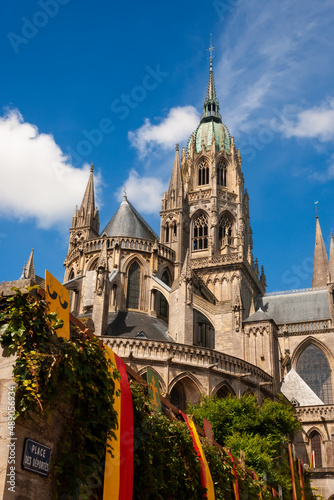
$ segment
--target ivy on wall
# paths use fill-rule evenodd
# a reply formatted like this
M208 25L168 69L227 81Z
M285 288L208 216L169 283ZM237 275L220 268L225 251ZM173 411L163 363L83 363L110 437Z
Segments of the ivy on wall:
M66 492L68 498L96 498L103 479L103 470L107 437L113 437L117 422L117 415L113 407L115 388L114 379L120 375L116 369L111 369L97 338L91 338L76 327L71 330L71 340L66 340L57 336L56 331L60 324L53 313L49 314L46 301L40 299L33 287L28 294L17 289L15 295L8 299L6 307L0 312L0 323L1 345L9 354L15 354L14 379L16 386L16 404L17 416L28 418L32 414L41 416L48 420L55 409L66 408L63 414L65 426L63 430L61 452L53 466L53 471L58 481L58 493Z

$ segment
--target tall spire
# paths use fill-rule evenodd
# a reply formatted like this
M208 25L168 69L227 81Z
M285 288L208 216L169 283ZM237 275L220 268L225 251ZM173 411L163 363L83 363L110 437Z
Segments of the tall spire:
M320 225L318 215L316 217L316 237L315 241L314 264L313 269L312 288L326 286L328 278L329 264L327 255L323 239Z
M34 280L36 279L34 261L34 249L32 249L32 250L27 263L25 265L20 279L30 279Z
M330 249L329 268L330 280L332 284L334 281L334 244L333 235L333 231L331 231L331 238Z
M176 144L176 149L174 163L170 182L168 192L169 199L170 198L174 197L174 206L178 204L178 198L183 195L183 186L182 182L180 162L179 153L179 146L180 145Z
M95 205L94 182L94 166L92 165L90 169L90 174L86 188L81 205L79 210L75 210L73 218L72 227L83 227L88 226L92 228L97 234L99 230L99 215L96 209Z
M203 113L200 121L207 121L213 118L219 119L221 122L221 116L219 112L219 102L216 93L213 71L213 51L215 47L212 46L212 33L210 36L210 47L206 50L210 52L210 62L209 79L208 84L207 91L203 107Z
M92 165L90 169L90 175L85 192L80 209L80 214L84 209L85 214L92 213L94 213L95 207L94 183L93 175L94 171L94 166Z

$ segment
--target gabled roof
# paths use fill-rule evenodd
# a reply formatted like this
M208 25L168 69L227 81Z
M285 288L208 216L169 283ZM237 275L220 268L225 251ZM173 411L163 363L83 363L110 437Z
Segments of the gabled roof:
M256 312L243 321L243 323L247 323L265 321L273 321L273 319L266 313L260 308L256 311Z
M286 398L290 401L293 399L297 402L299 406L305 406L324 405L323 401L319 398L309 386L299 375L294 369L291 369L283 379L281 387L281 391Z
M292 323L296 322L322 320L330 318L327 286L322 288L315 288L296 291L291 291L266 294L262 297L259 297L256 302L256 307L260 307L266 314L274 320L276 324Z
M154 231L128 200L125 195L121 204L116 213L101 233L101 236L124 237L132 237L152 240L154 241L158 239L157 235Z

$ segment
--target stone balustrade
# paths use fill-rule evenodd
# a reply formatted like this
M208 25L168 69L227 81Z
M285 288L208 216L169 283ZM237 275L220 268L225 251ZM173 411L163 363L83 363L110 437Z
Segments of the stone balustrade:
M326 332L330 331L334 331L330 318L326 320L310 321L282 324L278 326L278 332L279 336L283 336L285 332L291 335L301 335L306 332L311 333L323 332L325 330Z
M154 341L142 339L133 339L104 337L103 340L113 351L121 357L127 359L132 356L134 359L143 360L147 360L148 366L152 361L165 362L173 356L172 364L185 365L189 371L189 367L201 369L206 369L211 365L218 364L214 369L219 373L239 376L243 374L248 374L247 379L255 383L266 382L272 382L272 377L259 368L247 362L235 357L207 348L198 347L182 344L159 341Z
M151 253L155 247L155 243L150 240L143 239L139 238L129 237L121 237L117 238L111 237L107 237L106 240L107 245L107 249L114 249L116 244L120 246L122 249L139 250L145 252ZM86 253L95 252L102 249L102 244L103 238L88 240L84 245L84 252ZM163 244L157 243L158 255L169 260L173 262L175 261L175 252L171 249Z
M321 405L317 406L313 406L297 407L295 409L297 418L302 422L321 422L324 420L328 421L329 420L334 420L334 405Z
M212 264L216 265L217 264L230 263L243 262L243 257L242 253L234 253L232 254L228 254L218 255L207 257L197 258L191 259L191 266L194 268L204 268Z

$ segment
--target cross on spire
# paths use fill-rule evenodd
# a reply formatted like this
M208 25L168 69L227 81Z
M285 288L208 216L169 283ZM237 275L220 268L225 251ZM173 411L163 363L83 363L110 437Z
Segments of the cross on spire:
M209 56L210 62L210 69L212 69L212 61L213 57L216 57L214 56L213 55L213 50L216 48L212 46L212 33L210 33L210 47L207 49L206 50L210 52L210 58Z

